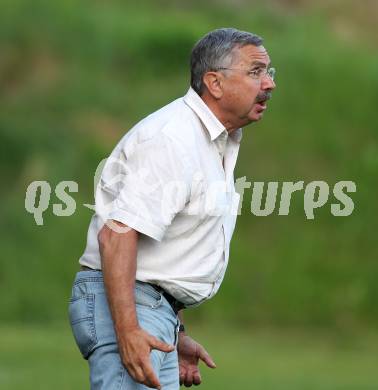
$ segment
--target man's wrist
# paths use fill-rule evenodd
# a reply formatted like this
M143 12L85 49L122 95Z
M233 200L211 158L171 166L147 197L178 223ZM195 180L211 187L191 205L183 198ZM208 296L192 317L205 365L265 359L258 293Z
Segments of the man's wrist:
M119 316L118 316L116 321L114 321L114 326L117 334L118 333L126 333L131 332L135 330L140 329L139 323L137 318L135 310L126 311L126 313L128 314L127 318L125 315Z

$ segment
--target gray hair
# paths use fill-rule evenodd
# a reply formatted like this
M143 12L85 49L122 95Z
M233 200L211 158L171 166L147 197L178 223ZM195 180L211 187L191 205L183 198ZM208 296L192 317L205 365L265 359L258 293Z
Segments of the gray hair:
M249 32L242 31L232 28L221 28L212 31L207 34L196 43L192 50L190 59L191 73L191 86L200 96L203 92L204 86L203 81L203 77L206 72L215 71L222 67L227 67L231 65L233 60L233 53L234 48L249 45L259 46L263 43L263 38Z

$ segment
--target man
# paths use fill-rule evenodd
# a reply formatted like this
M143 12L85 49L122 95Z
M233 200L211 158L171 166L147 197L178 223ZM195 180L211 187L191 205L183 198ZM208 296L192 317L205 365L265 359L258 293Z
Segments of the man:
M178 389L180 383L188 386L200 384L199 358L214 369L215 364L205 349L187 335L183 326L182 308L195 306L212 297L217 291L223 279L228 261L230 241L235 225L238 197L235 191L233 174L241 137L241 127L261 119L271 92L275 87L269 55L262 45L262 39L256 35L230 28L223 28L208 33L194 47L191 56L191 87L186 95L145 118L124 136L115 148L104 166L96 193L96 211L90 223L86 249L80 260L81 270L76 276L69 308L71 324L76 341L83 355L89 361L91 389L140 389L148 387L169 390Z

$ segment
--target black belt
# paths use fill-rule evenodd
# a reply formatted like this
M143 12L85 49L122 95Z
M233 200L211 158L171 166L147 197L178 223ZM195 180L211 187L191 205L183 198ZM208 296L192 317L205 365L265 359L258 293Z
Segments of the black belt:
M147 283L163 296L164 296L176 314L181 310L185 308L185 305L181 302L179 301L159 286L156 285L151 283ZM102 271L100 270L96 270L86 266L81 265L81 270L86 271Z

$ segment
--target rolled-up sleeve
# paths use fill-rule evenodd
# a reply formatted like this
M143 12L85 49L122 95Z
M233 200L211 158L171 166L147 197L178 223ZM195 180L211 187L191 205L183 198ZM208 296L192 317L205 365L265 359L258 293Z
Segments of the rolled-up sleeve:
M171 223L176 214L184 208L190 197L190 192L192 172L185 150L180 143L164 134L159 135L140 143L136 143L127 149L121 146L106 161L96 193L96 210L108 219L112 219L123 223L139 232L159 241L163 239L166 230Z

